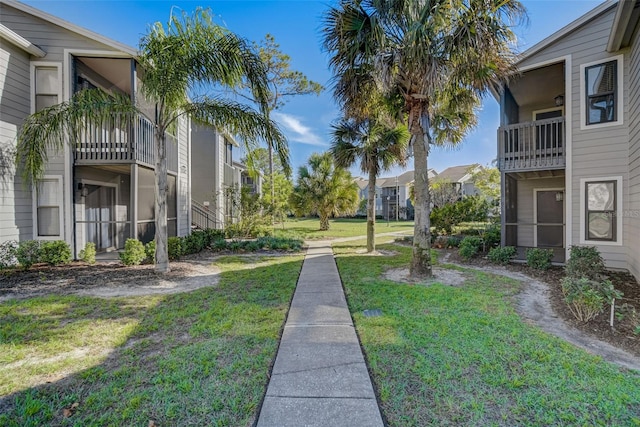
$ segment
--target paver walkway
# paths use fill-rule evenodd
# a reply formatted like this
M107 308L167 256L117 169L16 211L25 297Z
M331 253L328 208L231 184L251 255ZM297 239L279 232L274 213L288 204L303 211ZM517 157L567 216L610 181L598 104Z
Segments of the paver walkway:
M258 427L285 426L328 426L371 427L384 426L368 372L346 302L330 241L310 242L286 323L270 381L257 424Z

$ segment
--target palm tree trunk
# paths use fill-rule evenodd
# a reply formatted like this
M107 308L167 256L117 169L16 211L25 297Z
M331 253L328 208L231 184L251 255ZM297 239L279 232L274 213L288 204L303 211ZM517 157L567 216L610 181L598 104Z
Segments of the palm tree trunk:
M167 170L166 147L166 139L163 127L156 127L155 136L155 221L155 225L156 259L155 270L162 273L166 273L170 271L168 256L168 246L167 213Z
M272 226L274 223L275 211L274 206L275 208L275 198L274 177L274 173L273 152L273 148L271 144L266 144L268 145L269 165L269 172L270 176L269 178L270 182L271 202L270 210L271 212L271 217L270 221Z
M367 206L367 252L371 253L375 250L375 199L376 173L372 168L369 172L368 197Z
M413 254L410 269L410 275L414 278L432 277L432 272L430 246L430 208L428 174L427 158L428 154L428 144L425 144L425 136L428 136L426 131L421 124L420 118L421 114L416 114L412 111L414 113L410 131L413 138L414 164L415 172L415 220L414 231Z
M329 216L325 214L321 213L320 214L320 230L323 231L329 230Z

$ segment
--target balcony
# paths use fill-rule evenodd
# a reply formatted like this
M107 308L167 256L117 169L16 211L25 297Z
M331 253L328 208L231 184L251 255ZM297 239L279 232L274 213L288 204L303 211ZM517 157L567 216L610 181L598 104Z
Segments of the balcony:
M94 165L136 163L155 168L154 141L154 131L155 127L152 122L142 115L138 115L135 119L116 116L112 116L99 125L89 125L79 134L74 156L76 165ZM168 170L177 174L178 166L178 157L177 138L167 133L166 138L166 153Z
M565 118L561 117L505 126L498 128L498 168L504 172L522 172L561 169L565 169Z

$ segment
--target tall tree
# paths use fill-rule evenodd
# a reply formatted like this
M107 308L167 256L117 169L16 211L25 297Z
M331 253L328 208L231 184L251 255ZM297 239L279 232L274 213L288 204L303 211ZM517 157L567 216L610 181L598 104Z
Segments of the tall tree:
M407 113L415 166L415 224L411 276L418 277L431 275L428 171L427 158L431 144L458 144L475 124L475 110L479 104L479 97L514 72L514 55L511 48L515 38L510 26L525 16L524 7L516 0L340 0L338 5L329 9L324 18L324 45L331 55L330 64L336 77L335 96L345 109L358 110L362 103L361 93L375 86L385 91L396 91L402 95L404 109Z
M310 156L308 163L299 168L297 184L291 196L291 204L297 215L318 215L320 219L320 230L329 230L329 217L356 213L358 201L358 188L351 175L346 169L336 166L331 153L327 152L322 154L315 153Z
M266 66L267 79L270 90L266 105L266 112L269 117L272 112L283 107L291 97L312 94L319 95L324 89L321 84L310 80L301 72L292 70L290 64L291 60L290 56L282 52L279 45L271 34L266 34L264 39L259 43L254 43L254 47L258 52L260 58ZM271 196L272 201L276 200L274 180L274 159L273 154L274 146L267 141L269 165L269 173L265 174L270 182ZM253 158L253 152L248 152L247 157L247 165L254 171ZM284 173L289 177L289 168L285 168ZM240 92L240 96L247 96Z
M406 163L409 134L405 126L400 125L392 128L383 121L372 119L363 120L351 119L345 119L333 126L331 151L337 166L347 168L359 161L362 172L368 174L367 221L367 251L372 253L375 249L375 197L376 179L381 171L388 170L394 165L404 166Z
M169 272L167 245L167 184L166 131L175 126L180 116L189 116L199 122L213 126L238 136L247 146L260 139L265 140L278 151L284 164L288 167L288 150L285 137L267 115L240 104L220 97L198 96L196 91L203 87L236 87L246 84L263 112L267 112L270 96L265 64L247 41L213 22L209 10L198 9L191 15L172 16L166 27L159 23L154 24L140 42L138 61L144 71L139 74L146 101L155 104L154 130L155 148L155 209L156 271ZM66 139L72 144L77 140L75 136L87 125L115 115L126 116L131 120L142 111L125 96L116 96L95 89L77 92L69 101L43 110L27 118L18 137L17 161L24 166L25 182L32 182L43 176L47 160L48 149L61 150Z

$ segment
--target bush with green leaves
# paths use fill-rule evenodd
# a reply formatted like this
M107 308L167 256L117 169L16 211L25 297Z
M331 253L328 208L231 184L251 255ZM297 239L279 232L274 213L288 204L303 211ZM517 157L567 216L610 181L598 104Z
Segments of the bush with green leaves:
M574 278L587 278L593 280L599 280L604 277L605 271L604 261L596 247L582 246L572 246L570 249L570 257L566 264L565 268L566 276Z
M182 254L186 255L190 254L199 253L209 245L208 235L205 231L201 230L195 230L190 234L182 238Z
M531 248L526 251L526 255L527 265L535 269L540 270L548 270L551 266L551 261L554 254L552 249L535 248Z
M463 222L486 221L489 209L489 203L485 198L478 196L466 196L462 200L452 203L448 203L440 207L434 207L431 211L430 216L431 224L437 233L452 234L453 227Z
M504 265L508 264L516 255L517 251L515 247L511 246L506 246L504 247L492 248L490 249L487 257L491 262Z
M87 263L91 264L95 264L96 260L96 247L95 243L91 242L87 242L84 249L79 252L79 259Z
M486 228L482 234L484 244L487 249L496 247L500 245L501 241L501 228L499 224L492 224Z
M146 260L146 261L150 263L154 263L155 261L155 257L156 247L155 240L151 240L151 241L144 245Z
M482 245L482 238L475 236L466 236L460 243L458 252L461 257L467 260L475 256L479 252Z
M622 298L622 294L616 290L610 280L594 280L584 277L579 278L571 277L565 277L562 281L562 290L564 299L575 318L580 321L586 323L602 312L607 305L614 299Z
M18 261L16 255L18 247L18 242L11 240L0 243L0 270L2 270L14 267L18 265Z
M455 236L449 236L447 239L446 243L446 247L449 248L458 248L460 244L461 240L459 237Z
M54 241L43 241L40 246L40 254L39 261L52 265L58 265L70 263L72 259L70 246L64 240L56 240Z
M207 246L209 246L215 241L220 239L224 239L225 235L225 234L224 230L220 229L213 229L209 228L204 230L205 233L207 238Z
M138 240L133 238L126 239L124 251L120 253L120 259L124 265L128 266L141 264L146 258L145 248L142 242Z
M182 238L178 237L169 237L168 242L168 256L169 260L178 260L183 254L183 243Z
M303 241L300 239L288 238L266 237L257 238L257 242L261 249L262 248L271 250L290 251L298 251L302 250L303 245Z
M37 240L28 240L26 241L20 242L16 251L15 255L17 260L21 267L25 269L29 269L33 264L40 262L40 247L41 243Z

